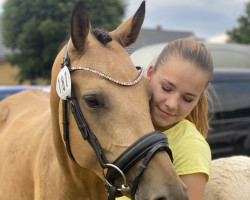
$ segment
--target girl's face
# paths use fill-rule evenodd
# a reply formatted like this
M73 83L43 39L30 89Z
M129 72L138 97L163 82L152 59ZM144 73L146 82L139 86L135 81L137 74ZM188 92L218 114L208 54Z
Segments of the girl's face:
M150 66L147 72L147 77L151 86L152 94L150 105L152 119L156 130L163 131L168 129L174 125L178 122L186 118L187 115L191 112L194 107L198 102L201 95L206 88L207 84L209 80L209 73L204 72L202 71L192 63L188 61L184 61L178 58L171 56L173 57L168 58L167 61L159 66L155 73L153 66Z

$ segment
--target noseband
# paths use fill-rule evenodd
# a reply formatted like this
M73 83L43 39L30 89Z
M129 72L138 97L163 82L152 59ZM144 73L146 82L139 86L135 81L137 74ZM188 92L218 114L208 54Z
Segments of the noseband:
M71 82L70 73L76 70L83 70L92 72L115 83L125 86L131 86L139 82L143 75L143 71L140 67L140 72L137 78L131 82L122 82L96 70L86 67L70 67L70 62L67 50L67 44L66 46L65 53L60 73L58 74L56 88L58 95L62 99L63 121L63 135L69 157L76 162L70 148L67 107L68 103L70 104L70 108L75 120L84 140L87 140L90 145L95 152L98 161L103 170L103 174L105 181L105 186L109 195L108 196L108 200L114 200L118 196L122 196L121 192L131 192L131 199L135 199L135 195L141 175L146 168L149 162L156 152L161 151L166 151L173 163L172 153L168 145L167 137L159 131L150 132L139 139L125 150L113 163L109 163L105 157L96 137L89 128L87 123L84 118L74 94L73 90L71 88ZM141 158L144 158L135 174L135 179L132 184L128 184L124 173L128 172ZM115 179L122 176L124 182L120 188L114 185ZM104 169L108 169L108 170L105 176Z

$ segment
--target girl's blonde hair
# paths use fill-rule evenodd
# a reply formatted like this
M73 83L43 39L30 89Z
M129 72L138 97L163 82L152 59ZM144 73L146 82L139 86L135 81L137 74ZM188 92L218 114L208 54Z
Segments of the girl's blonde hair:
M159 56L156 62L154 70L156 71L159 66L164 63L169 57L173 56L177 56L182 60L187 61L192 63L200 69L208 73L211 79L213 71L213 63L212 58L209 52L206 48L205 45L197 41L192 40L188 39L179 39L169 43L163 50ZM208 110L208 103L209 95L206 89L201 96L197 104L191 112L186 118L190 121L195 124L196 127L205 138L209 129ZM207 84L209 85L209 81Z
M206 138L209 128L208 110L208 93L206 89L201 96L200 99L189 115L185 118L188 120L192 122L203 136Z

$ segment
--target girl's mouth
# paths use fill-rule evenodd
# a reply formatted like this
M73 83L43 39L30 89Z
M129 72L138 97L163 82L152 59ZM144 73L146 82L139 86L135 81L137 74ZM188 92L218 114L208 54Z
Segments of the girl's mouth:
M174 115L165 111L164 111L158 107L158 109L159 113L162 117L167 118L174 116Z

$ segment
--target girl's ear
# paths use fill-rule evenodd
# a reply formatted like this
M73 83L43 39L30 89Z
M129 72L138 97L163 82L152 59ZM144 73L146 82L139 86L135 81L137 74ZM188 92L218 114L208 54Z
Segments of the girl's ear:
M154 66L152 65L150 65L147 71L147 78L148 82L150 82L153 74L154 72Z

